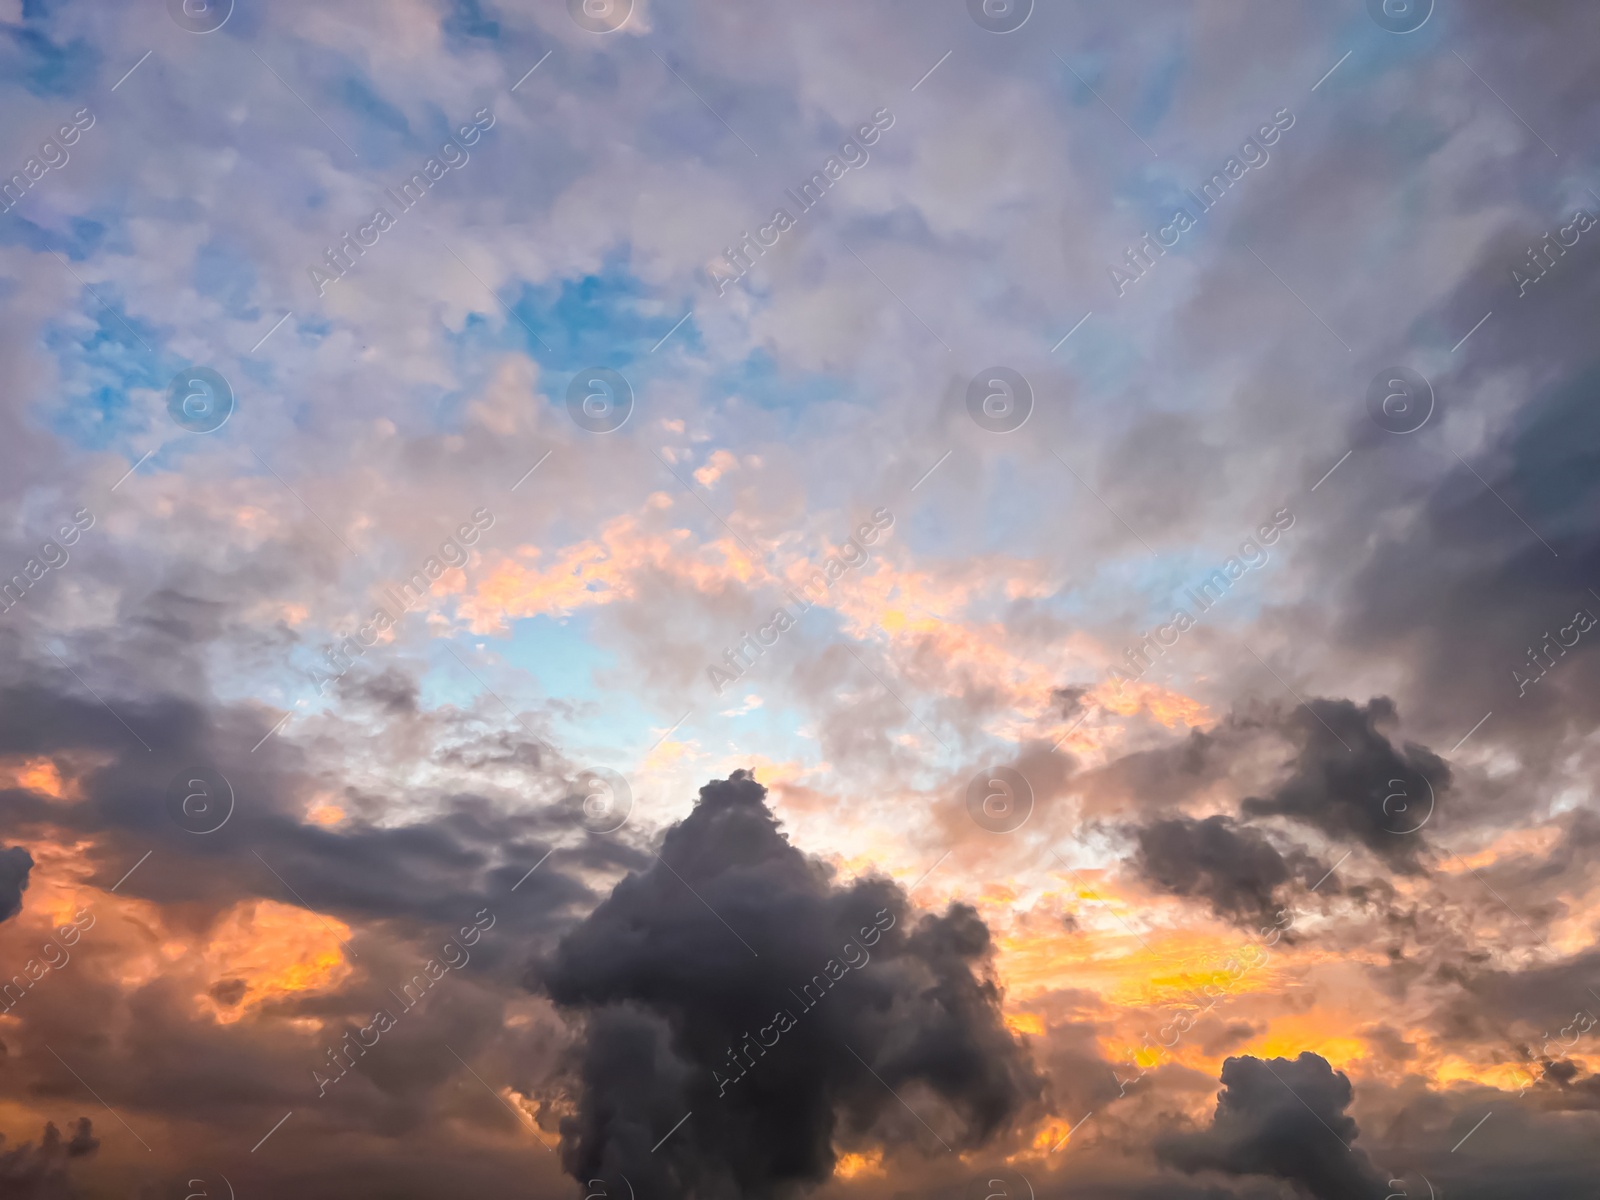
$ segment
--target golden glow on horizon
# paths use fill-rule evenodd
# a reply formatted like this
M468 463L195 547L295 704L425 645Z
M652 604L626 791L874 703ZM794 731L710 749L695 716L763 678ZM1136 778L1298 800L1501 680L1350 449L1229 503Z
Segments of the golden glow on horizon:
M1318 1054L1329 1062L1336 1071L1369 1056L1368 1042L1347 1032L1362 1018L1349 1012L1333 1013L1315 1009L1306 1013L1294 1012L1275 1015L1265 1033L1247 1038L1229 1053L1252 1055L1263 1059L1278 1058L1293 1059L1303 1052Z

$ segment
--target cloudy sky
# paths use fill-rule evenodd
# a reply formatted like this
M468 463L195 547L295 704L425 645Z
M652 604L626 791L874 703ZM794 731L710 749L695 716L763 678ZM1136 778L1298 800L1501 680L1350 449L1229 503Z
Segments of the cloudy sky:
M686 0L0 0L0 1014L0 1198L286 1196L1036 1200L1590 1196L1600 1171L1600 887L1594 642L1600 641L1600 157L1600 10L1582 1L883 0L746 5Z

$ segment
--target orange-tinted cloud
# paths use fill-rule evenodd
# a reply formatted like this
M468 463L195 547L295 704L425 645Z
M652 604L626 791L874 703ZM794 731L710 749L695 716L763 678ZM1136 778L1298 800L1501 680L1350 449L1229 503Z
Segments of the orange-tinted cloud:
M206 942L194 949L206 989L195 999L219 1023L232 1023L262 1005L297 994L335 990L352 972L340 942L349 940L350 928L334 918L267 900L241 901L213 927Z

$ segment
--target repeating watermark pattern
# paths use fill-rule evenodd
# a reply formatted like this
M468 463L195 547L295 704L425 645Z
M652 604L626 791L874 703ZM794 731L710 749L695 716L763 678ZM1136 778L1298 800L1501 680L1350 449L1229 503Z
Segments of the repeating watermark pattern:
M397 1002L399 1013L403 1015L416 1008L451 970L461 970L471 961L467 947L475 946L483 934L493 927L497 919L487 907L476 912L473 924L461 927L457 936L443 944L439 957L430 959L402 985L399 994L392 988L387 989ZM311 1069L313 1080L318 1086L318 1098L326 1096L328 1089L342 1080L354 1066L356 1060L378 1044L383 1034L396 1027L400 1019L387 1008L376 1009L371 1022L355 1031L346 1031L340 1041L325 1050L325 1063ZM332 1069L326 1077L320 1072L324 1067Z
M73 515L71 523L64 523L59 527L56 538L44 541L40 546L38 555L27 559L21 569L0 582L0 611L9 611L43 580L49 572L63 568L70 560L68 549L76 545L84 532L93 527L96 517L86 508L80 508Z
M1277 144L1283 133L1294 126L1296 118L1288 108L1279 108L1271 123L1262 125L1255 134L1246 139L1237 156L1230 157L1197 191L1188 188L1186 195L1194 202L1195 212L1186 207L1176 208L1168 224L1160 228L1154 238L1147 231L1139 241L1127 249L1122 263L1108 268L1119 299L1125 295L1129 286L1145 277L1159 258L1172 248L1251 171L1262 169L1271 158L1268 148Z
M633 803L632 792L625 778L613 770L603 767L592 767L579 773L577 780L577 793L580 798L581 826L591 834L608 835L621 829L631 814Z
M1392 33L1404 34L1416 31L1430 18L1434 5L1434 0L1367 0L1367 8L1370 16L1380 27Z
M230 781L220 772L210 768L190 767L174 776L166 791L166 805L169 818L175 825L193 834L210 834L222 828L232 816L235 808L235 795Z
M628 420L634 410L634 395L630 384L622 374L609 368L592 368L573 377L566 392L566 405L569 416L580 428L592 433L609 433L620 429Z
M1229 557L1224 563L1187 590L1187 599L1193 602L1197 614L1191 615L1187 608L1176 608L1170 621L1148 634L1141 635L1138 645L1129 648L1124 652L1125 667L1113 668L1109 674L1125 684L1139 680L1160 657L1198 623L1198 616L1206 613L1230 593L1231 588L1251 570L1261 569L1270 559L1269 549L1296 522L1293 514L1287 507L1276 511L1271 522L1263 522L1256 531L1256 536L1244 539L1237 555Z
M345 278L359 258L396 224L399 216L411 210L453 169L461 170L471 158L469 150L495 123L495 117L487 107L474 113L474 123L461 125L453 138L442 144L438 156L430 158L396 188L385 188L384 193L396 210L396 216L383 207L375 208L366 225L359 226L353 236L347 229L338 243L325 249L322 263L306 268L319 297L325 295L328 286Z
M607 33L617 30L627 21L633 10L633 0L567 0L569 15L580 28L593 33Z
M1436 802L1433 786L1426 776L1419 772L1408 778L1392 778L1384 785L1389 789L1380 806L1379 823L1387 832L1398 835L1408 835L1418 832L1431 819Z
M172 20L182 28L192 33L201 34L212 32L222 27L231 15L235 0L167 0L167 9Z
M743 678L759 658L796 624L798 618L824 599L833 585L849 571L861 567L871 556L866 548L875 544L882 533L893 527L895 517L887 508L881 507L873 511L871 521L860 523L835 556L830 556L799 585L787 588L785 594L792 603L775 609L769 621L753 635L745 632L739 642L725 651L720 666L714 663L707 666L707 677L719 697L730 684Z
M785 197L801 215L814 208L849 171L863 167L870 161L869 147L875 145L883 133L893 126L895 118L888 108L879 108L870 123L862 123L852 136L840 144L839 153L828 158L824 165L796 188L785 189ZM739 241L723 250L724 275L714 267L707 270L708 281L716 290L719 297L748 273L756 259L778 244L783 234L795 227L798 218L785 207L778 207L768 224L758 228L754 237L746 230Z
M620 1191L614 1194L609 1189L607 1181L599 1178L593 1178L586 1181L585 1186L589 1189L583 1200L624 1200L624 1194ZM625 1200L637 1200L636 1194L630 1181L626 1175L619 1174L619 1178L626 1187Z
M84 132L93 127L96 118L89 108L85 107L74 112L71 123L61 124L55 134L41 142L37 156L28 158L21 168L0 182L0 214L11 211L50 171L62 169L70 160L69 148L76 144Z
M976 825L993 833L1008 834L1021 827L1032 813L1034 806L1034 792L1027 778L1014 768L999 766L974 775L968 785L965 798L968 813Z
M1034 0L967 0L967 7L972 20L981 28L993 33L1002 34L1017 30L1025 23L1033 11Z
M1558 1031L1561 1041L1553 1053L1551 1047L1551 1035L1548 1030L1543 1034L1539 1050L1535 1052L1525 1046L1519 1048L1519 1056L1526 1062L1538 1062L1542 1069L1536 1074L1526 1067L1519 1068L1524 1082L1518 1093L1519 1098L1543 1078L1560 1072L1558 1065L1569 1059L1567 1052L1584 1036L1590 1032L1600 1020L1587 1010L1580 1010L1574 1014L1573 1021ZM1568 1039L1569 1030L1573 1035Z
M997 366L980 371L969 383L966 394L967 410L974 423L988 432L1009 433L1021 428L1031 415L1034 405L1033 389L1025 377L1010 368Z
M219 1175L223 1188L212 1191L213 1186L207 1178L189 1178L185 1185L189 1190L183 1200L237 1200L233 1186L226 1176Z
M1511 270L1513 283L1517 285L1519 298L1524 298L1532 285L1542 280L1548 272L1556 267L1558 259L1565 256L1568 250L1577 246L1582 236L1595 226L1596 220L1587 210L1577 209L1569 223L1557 229L1554 235L1547 231L1536 246L1528 246L1526 261Z
M861 927L856 940L847 942L841 951L840 958L829 958L820 971L800 986L800 992L789 989L803 1015L816 1007L832 988L852 970L864 968L871 960L869 949L895 924L896 918L884 908L876 913L873 925ZM719 1086L718 1097L725 1096L729 1087L743 1079L755 1065L757 1056L765 1056L798 1021L792 1010L786 1007L777 1010L769 1024L758 1029L754 1037L747 1032L737 1044L728 1047L726 1058L731 1070L727 1079L714 1067L713 1082ZM765 1036L769 1031L773 1035L770 1042Z
M990 1169L962 1190L962 1200L1037 1200L1030 1178L1015 1170L1002 1170Z
M1251 173L1263 170L1284 133L1294 127L1297 118L1283 107L1197 189L1189 189L1168 223L1142 236L1108 272L1120 298L1170 250L1193 245L1182 241ZM720 298L752 271L756 260L772 249L851 172L864 168L883 133L895 125L894 114L882 107L797 188L787 188L770 221L723 250L722 261L704 272ZM1175 1005L1153 1010L1152 1017L1165 1023L1144 1035L1134 1061L1139 1073L1127 1080L1115 1077L1121 1097L1151 1070L1173 1059L1178 1046L1222 1000L1240 991L1246 978L1273 960L1268 950L1292 933L1298 914L1285 907L1257 931L1259 940L1221 961L1207 961L1208 982ZM356 632L323 650L316 681L323 695L408 613L424 607L441 577L470 562L470 549L496 521L487 508L481 508L399 585L383 585L381 604ZM880 508L854 531L842 548L784 594L786 601L754 635L747 633L706 671L717 696L745 675L811 607L826 601L834 584L871 558L871 548L896 519L887 508ZM480 109L473 123L465 125L397 189L384 188L385 202L306 270L319 297L354 269L356 261L451 171L464 169L473 148L496 121L489 109ZM377 1009L368 1025L345 1032L310 1072L322 1098L407 1015L423 1003L450 972L464 970L483 934L494 927L495 916L484 908L396 990L388 988L398 1007ZM1187 590L1172 618L1126 650L1123 664L1109 672L1121 685L1138 681L1250 572L1264 567L1281 535L1295 525L1295 515L1284 507L1239 546L1239 552ZM864 970L883 933L895 927L895 916L881 908L874 923L866 926L792 995L795 1005L780 997L771 1021L729 1045L724 1059L711 1073L723 1098L850 972ZM222 773L203 763L174 775L162 798L171 823L197 837L215 833L228 824L235 810L234 786ZM970 819L985 831L1006 836L1026 826L1035 808L1034 790L1026 776L1010 766L994 766L971 777L963 797ZM982 431L1001 434L1015 432L1029 421L1037 399L1029 380L1011 367L991 366L975 375L965 389L968 416ZM633 387L619 371L597 366L572 377L564 398L570 419L585 433L615 433L629 422L635 406ZM1371 421L1387 433L1405 435L1425 427L1434 412L1436 398L1430 381L1412 369L1397 366L1378 374L1364 397ZM562 806L562 815L590 834L605 836L621 830L629 821L635 802L626 777L599 766L580 771ZM238 401L228 380L210 366L195 366L175 376L167 389L166 407L172 421L186 431L209 434L229 421ZM1396 836L1414 835L1428 824L1435 807L1434 787L1425 775L1412 773L1360 791L1370 810L1382 796L1379 827ZM0 176L0 213L12 211L50 171L65 168L82 133L96 124L94 115L84 107L10 177ZM37 956L0 984L0 1014L7 1014L51 972L65 969L84 931L94 926L93 913L81 908L71 924L60 925ZM95 525L94 515L82 508L19 572L0 585L0 606L8 612L51 571L63 568L82 533ZM1521 297L1548 276L1596 223L1589 210L1577 209L1570 222L1547 234L1510 273ZM1511 672L1522 697L1595 627L1596 617L1586 608L1526 652L1528 661ZM1524 1093L1541 1081L1565 1082L1580 1069L1568 1062L1569 1073L1556 1069L1600 1020L1581 1010L1554 1038L1547 1030L1538 1049L1519 1048L1522 1059L1543 1065L1542 1075L1525 1069ZM632 18L635 0L567 0L568 16L581 31L598 35L618 31ZM1034 10L1034 0L965 0L970 19L982 30L1002 36L1024 27ZM1421 29L1431 17L1434 0L1365 0L1370 19L1383 30L1403 36ZM182 29L200 36L218 30L230 19L235 0L165 0L170 19ZM1034 1200L1032 1181L1001 1166L972 1186L961 1180L963 1200ZM233 1187L225 1178L215 1187L205 1179L190 1179L188 1200L225 1194L233 1200ZM1421 1191L1409 1178L1389 1180L1393 1200ZM612 1200L605 1180L590 1179L588 1200ZM648 1153L655 1154L692 1115L687 1113ZM911 87L914 91L956 51L951 50ZM1054 353L1093 314L1086 314L1050 352ZM1352 49L1311 90L1315 91L1356 51ZM268 1138L293 1115L291 1111L269 1130ZM587 1150L568 1144L565 1159ZM915 490L951 452L911 487ZM1427 1195L1433 1200L1435 1188L1423 1177ZM667 337L690 319L686 312ZM636 1200L626 1175L627 1200ZM536 863L516 886L527 880L540 865ZM293 315L287 312L267 337ZM806 573L796 563L796 572L786 583ZM1016 38L1004 48L1019 49Z
M434 585L449 570L464 566L470 557L468 551L496 521L488 507L480 507L448 537L441 542L436 553L429 555L419 567L397 582L383 585L379 590L385 601L375 608L369 621L335 643L322 649L323 661L312 673L320 695L326 695L331 687L406 614L423 606Z
M173 377L168 389L167 410L172 420L184 429L197 433L212 433L228 421L235 409L235 398L231 386L224 376L210 367L197 366L178 373Z
M1430 381L1419 373L1403 366L1381 371L1372 381L1367 392L1367 410L1375 424L1390 433L1405 434L1417 431L1431 418L1435 404L1435 395Z
M1438 1200L1439 1196L1426 1176L1419 1173L1416 1177L1427 1191L1423 1191L1408 1177L1387 1180L1387 1186L1401 1190L1385 1195L1384 1200L1412 1200L1413 1193L1406 1188L1416 1188L1414 1200Z
M1512 669L1513 682L1518 685L1518 699L1525 697L1529 687L1541 681L1556 664L1556 658L1565 656L1596 623L1594 615L1588 609L1579 609L1567 625L1559 627L1555 635L1546 632L1536 644L1526 648L1527 659L1523 667ZM1530 673L1525 676L1520 672L1527 668ZM1572 636L1569 640L1566 636L1569 632Z
M44 944L38 957L30 957L19 971L8 976L0 986L0 1014L8 1013L48 975L53 971L59 972L71 961L70 948L75 947L84 932L93 927L95 918L89 909L79 909L70 923L57 926L53 937Z

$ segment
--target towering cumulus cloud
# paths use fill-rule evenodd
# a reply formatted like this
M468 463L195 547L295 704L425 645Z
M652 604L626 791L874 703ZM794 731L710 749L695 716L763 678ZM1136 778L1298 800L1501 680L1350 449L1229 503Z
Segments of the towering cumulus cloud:
M1315 1053L1303 1052L1295 1060L1236 1057L1224 1061L1213 1124L1207 1131L1169 1136L1156 1142L1157 1158L1187 1172L1207 1170L1233 1175L1260 1175L1292 1181L1317 1200L1378 1200L1385 1195L1383 1180L1364 1152L1352 1145L1359 1133L1355 1120L1344 1113L1354 1098L1349 1078Z
M988 930L971 907L953 904L944 914L914 917L902 889L882 878L835 886L830 869L792 847L765 803L766 790L744 771L704 786L694 812L667 832L656 865L627 877L560 945L541 971L544 990L583 1029L577 1062L579 1110L562 1124L564 1166L579 1180L627 1178L637 1196L762 1197L830 1176L838 1147L906 1144L941 1155L984 1143L1012 1124L1042 1089L1025 1050L1001 1023L999 990L984 972L992 949Z

